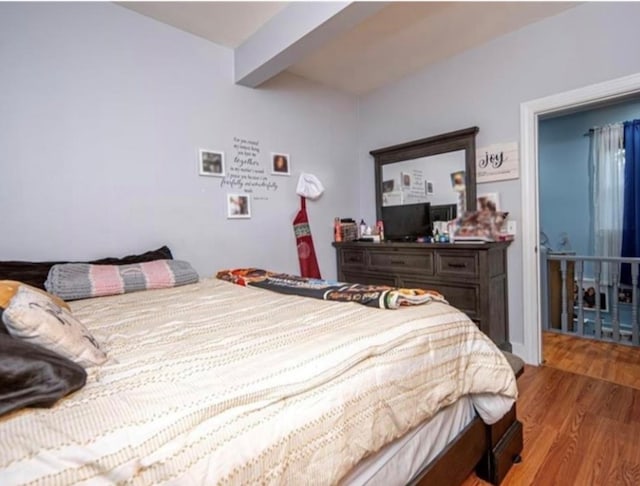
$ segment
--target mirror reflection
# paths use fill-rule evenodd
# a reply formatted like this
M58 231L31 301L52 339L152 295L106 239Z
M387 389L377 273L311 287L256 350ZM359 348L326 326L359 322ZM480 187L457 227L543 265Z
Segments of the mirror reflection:
M475 140L479 127L468 128L373 150L369 153L374 157L375 169L376 220L385 220L384 215L393 212L401 215L409 215L414 207L420 206L429 208L428 215L431 221L448 221L467 211L474 211L476 207Z
M382 170L382 206L394 206L429 202L433 206L454 204L461 210L460 203L464 204L465 194L465 149L444 153L383 165Z

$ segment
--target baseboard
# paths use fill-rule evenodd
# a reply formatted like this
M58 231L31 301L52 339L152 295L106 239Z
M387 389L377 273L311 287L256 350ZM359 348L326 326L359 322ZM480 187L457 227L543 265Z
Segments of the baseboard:
M523 343L512 342L512 353L524 360L526 364L537 366L540 363L534 363L535 360L531 360L528 355L526 347Z

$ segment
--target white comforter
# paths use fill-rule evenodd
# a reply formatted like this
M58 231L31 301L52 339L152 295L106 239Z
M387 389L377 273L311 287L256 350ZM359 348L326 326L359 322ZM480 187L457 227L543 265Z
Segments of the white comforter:
M517 394L515 379L506 359L466 316L446 304L436 303L393 311L287 296L210 279L190 286L75 302L72 311L89 327L111 358L105 365L90 369L86 387L49 409L27 409L0 419L0 476L2 484L153 484L331 484L339 481L357 462L465 395L473 394L476 407L486 421L494 422L509 410Z

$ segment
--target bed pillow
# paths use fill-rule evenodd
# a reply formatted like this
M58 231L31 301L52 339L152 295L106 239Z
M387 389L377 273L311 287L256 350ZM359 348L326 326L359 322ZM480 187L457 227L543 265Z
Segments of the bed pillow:
M111 265L70 264L54 265L51 269L45 285L48 291L64 299L69 300L120 294L143 290L166 288L178 286L197 282L199 278L197 273L188 262L173 260L158 260L158 261L119 266Z
M45 291L28 285L21 282L10 280L0 280L0 309L4 309L8 306L10 301L17 292L20 286L22 285L26 286L35 291L49 296L56 304L65 309L70 311L69 305L61 299L56 296L49 294Z
M2 315L2 319L10 335L16 338L22 339L50 350L83 366L99 365L105 362L107 358L106 354L100 349L97 342L83 324L46 295L35 291L25 286L21 286Z
M56 264L69 263L64 261L54 262L38 262L16 261L0 261L0 279L15 280L20 281L41 289L45 289L44 285L51 267ZM172 253L167 246L140 254L129 255L122 258L110 257L83 263L115 265L121 265L153 261L163 259L173 259Z
M60 398L84 386L87 375L84 369L75 363L51 351L31 343L12 338L5 334L0 334L0 415L29 406L34 407L50 407Z

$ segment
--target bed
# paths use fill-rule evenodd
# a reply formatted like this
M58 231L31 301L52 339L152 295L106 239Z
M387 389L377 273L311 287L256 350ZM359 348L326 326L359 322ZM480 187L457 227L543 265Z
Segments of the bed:
M109 356L105 364L88 368L87 384L49 409L25 409L0 417L0 475L3 484L409 484L459 484L474 468L486 479L498 484L521 449L521 428L515 417L516 380L507 360L464 314L441 302L392 310L373 309L355 303L333 302L274 293L264 289L243 287L212 277L194 284L70 302L73 314L85 324Z

